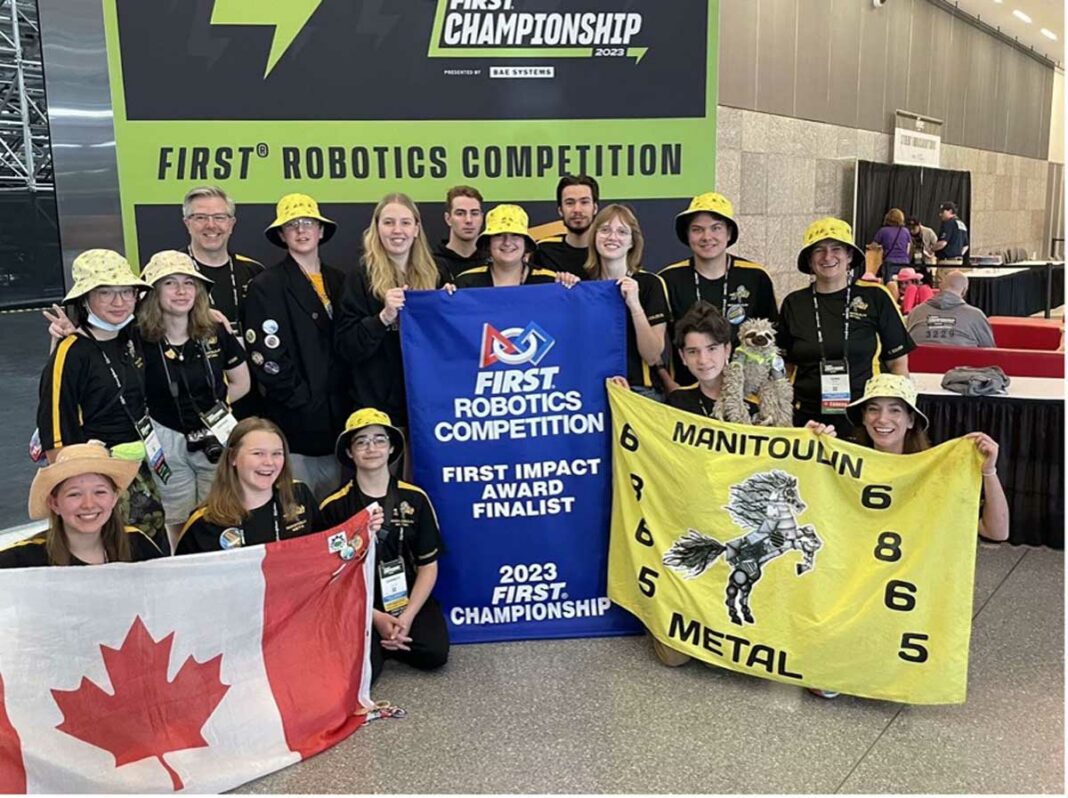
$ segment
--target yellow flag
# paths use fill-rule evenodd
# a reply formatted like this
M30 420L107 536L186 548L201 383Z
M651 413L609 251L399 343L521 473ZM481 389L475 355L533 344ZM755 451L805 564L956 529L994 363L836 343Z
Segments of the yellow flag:
M971 441L959 439L914 455L890 455L802 430L724 424L645 399L617 386L608 385L613 421L613 508L607 596L639 618L654 637L673 649L727 669L782 682L873 698L920 704L961 703L965 701L982 459Z

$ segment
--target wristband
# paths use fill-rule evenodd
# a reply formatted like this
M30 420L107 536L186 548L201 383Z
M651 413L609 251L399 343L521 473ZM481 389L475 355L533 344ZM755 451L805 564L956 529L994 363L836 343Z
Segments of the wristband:
M994 469L988 472L986 471L981 471L981 475L984 477L989 477L996 476L997 472L996 466Z

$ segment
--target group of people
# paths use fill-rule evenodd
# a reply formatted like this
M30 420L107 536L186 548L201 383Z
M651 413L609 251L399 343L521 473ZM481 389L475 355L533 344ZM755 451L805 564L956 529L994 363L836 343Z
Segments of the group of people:
M939 261L962 259L970 250L969 232L965 223L958 215L958 207L955 202L947 201L940 204L939 215L941 223L938 233L923 224L914 216L906 219L904 212L897 208L891 208L886 214L869 247L878 247L882 257L882 280L888 286L893 284L899 272L909 267L919 278L909 277L930 284L930 275L927 268Z
M859 279L865 260L846 221L825 217L808 226L795 265L813 281L777 304L771 278L762 265L727 252L741 237L731 201L716 192L699 195L675 218L675 233L691 255L654 273L643 268L644 236L635 212L621 203L599 207L599 187L593 177L565 176L557 186L557 204L566 232L536 243L523 208L504 203L483 214L481 193L469 186L453 187L446 198L447 239L431 250L418 207L404 193L387 194L374 209L358 262L345 270L326 263L320 251L338 229L310 196L289 193L280 200L264 236L285 253L270 269L231 251L229 244L236 220L234 204L222 189L208 185L190 190L182 204L189 246L152 255L138 278L120 253L90 249L73 261L74 287L49 317L55 345L40 382L39 435L50 465L38 471L30 494L31 517L51 519L48 531L0 554L1 566L91 564L224 549L288 538L328 528L377 501L378 574L374 618L377 662L389 655L428 669L446 661L449 643L442 610L432 597L442 540L430 499L407 479L411 461L406 442L407 406L399 332L408 291L501 287L556 282L569 289L582 280L613 280L628 311L626 384L636 393L711 417L739 328L748 318L770 319L794 384L794 424L859 440L884 451L906 454L928 446L907 370L907 354L915 345L894 302L882 283ZM978 432L973 436L984 457L985 502L980 532L994 540L1008 537L1007 505L996 474L997 444Z

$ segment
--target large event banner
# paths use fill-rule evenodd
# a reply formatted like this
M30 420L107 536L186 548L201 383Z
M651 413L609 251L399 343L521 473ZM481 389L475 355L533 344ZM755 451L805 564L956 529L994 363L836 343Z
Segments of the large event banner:
M418 203L441 203L450 185L477 185L488 202L545 203L531 214L533 223L556 221L554 188L560 175L587 173L599 178L604 199L635 201L656 218L670 243L670 219L691 196L714 188L719 0L396 0L390 3L343 0L189 0L185 2L103 0L118 170L127 254L177 243L184 237L176 207L190 186L216 182L227 189L241 206L234 244L249 255L276 256L261 234L280 195L293 191L310 193L340 225L338 240L327 252L353 254L374 203L390 191L405 191ZM648 201L668 200L658 212Z
M613 424L614 490L608 597L637 616L657 639L672 648L723 668L786 683L887 700L920 704L963 703L966 691L982 459L971 440L958 439L914 455L888 455L801 429L765 428L723 424L662 405L609 385Z
M443 291L410 293L401 326L415 482L429 493L437 512L445 547L435 594L444 606L453 642L610 635L637 631L633 619L606 599L606 570L611 498L609 427L604 378L625 373L625 310L614 281L581 283L571 290L558 284L521 287L464 289L451 296Z

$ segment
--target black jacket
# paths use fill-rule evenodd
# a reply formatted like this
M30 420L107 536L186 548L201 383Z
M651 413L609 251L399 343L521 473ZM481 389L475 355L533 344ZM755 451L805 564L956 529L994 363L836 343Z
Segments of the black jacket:
M246 339L251 372L264 397L264 414L278 425L286 435L291 451L302 455L317 456L332 454L336 437L343 427L350 405L345 389L346 365L333 348L335 323L297 263L288 254L284 260L255 277L251 282L245 302ZM324 263L321 268L325 287L335 316L345 276L341 271Z

